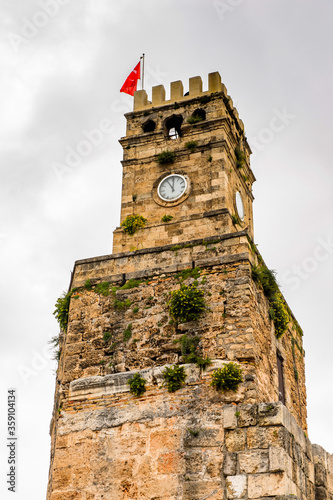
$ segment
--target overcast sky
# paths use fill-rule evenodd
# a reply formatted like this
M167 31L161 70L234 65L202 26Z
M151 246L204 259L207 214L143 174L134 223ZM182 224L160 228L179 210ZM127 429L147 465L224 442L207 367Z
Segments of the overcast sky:
M124 113L132 109L132 98L118 91L144 51L146 55L146 89L151 97L151 86L163 83L169 96L169 82L181 79L188 91L188 77L201 75L206 89L208 72L219 71L244 123L247 136L253 151L252 168L257 179L254 188L255 240L268 266L276 270L284 295L303 329L307 380L309 438L333 453L331 425L333 408L332 391L333 228L332 121L332 33L333 5L330 0L167 0L121 0L0 0L1 44L0 103L1 153L0 210L1 322L0 498L14 498L6 489L7 451L5 446L7 388L16 387L18 403L18 491L16 500L44 500L48 475L50 444L48 432L54 396L55 365L48 350L48 340L58 333L58 326L52 314L57 297L67 289L74 260L112 253L112 232L119 223L122 151L117 139L125 135ZM76 154L80 143L107 118L110 126L99 141L83 154Z

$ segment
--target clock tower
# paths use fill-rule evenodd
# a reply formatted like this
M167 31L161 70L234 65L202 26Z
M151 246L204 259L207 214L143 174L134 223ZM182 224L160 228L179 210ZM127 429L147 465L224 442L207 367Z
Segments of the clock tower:
M151 102L144 90L134 92L134 112L126 113L126 135L120 141L124 151L120 226L114 232L113 254L76 261L68 293L57 301L56 315L61 327L54 409L51 425L51 459L47 500L169 500L284 499L313 500L333 498L333 459L323 448L311 444L307 436L303 333L279 289L272 271L267 268L253 241L252 186L255 179L249 161L251 151L244 132L244 126L218 72L208 76L208 90L203 90L201 77L189 78L189 92L184 93L182 81L171 82L169 100L162 85L153 88Z
M252 184L255 179L249 164L250 149L244 134L244 126L221 80L219 73L210 73L209 77L208 90L203 92L201 77L189 78L189 91L185 97L181 81L171 83L169 100L165 100L165 88L161 85L153 88L152 102L148 102L146 90L135 92L134 112L126 114L127 124L127 135L120 141L124 149L121 223L127 216L139 214L147 220L146 224L134 239L120 228L114 232L114 253L170 244L177 245L192 239L195 234L204 239L220 234L228 234L247 228L249 236L253 237L252 196Z

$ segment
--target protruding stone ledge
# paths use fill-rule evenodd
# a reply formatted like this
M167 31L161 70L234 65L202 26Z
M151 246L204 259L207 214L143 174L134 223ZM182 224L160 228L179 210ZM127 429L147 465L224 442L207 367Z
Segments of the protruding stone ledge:
M106 395L110 395L124 393L130 391L128 381L135 373L139 373L147 382L149 384L159 385L163 383L164 379L162 373L165 368L172 366L173 365L162 365L164 366L155 367L139 370L130 371L107 375L103 377L99 376L88 377L75 380L70 383L69 395L72 400L77 400L88 397L100 397ZM186 379L185 383L189 384L197 382L200 377L200 368L193 364L185 364L180 366L184 367L186 375Z
M107 376L95 376L76 379L70 383L69 396L71 400L76 400L88 397L100 397L104 395L109 395L125 393L130 391L128 381L137 372L147 381L148 385L160 385L164 382L163 371L173 365L167 364L161 366L106 375ZM186 374L185 384L194 384L200 380L200 369L196 364L190 363L181 365L184 369ZM223 366L228 360L215 359L210 366L207 367L204 374L209 374L214 370Z

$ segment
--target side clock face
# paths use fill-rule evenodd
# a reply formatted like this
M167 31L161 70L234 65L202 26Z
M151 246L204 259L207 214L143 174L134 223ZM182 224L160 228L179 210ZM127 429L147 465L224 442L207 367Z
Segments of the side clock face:
M240 220L243 221L245 216L244 209L243 201L241 195L239 191L237 191L235 197L236 207Z
M160 183L158 187L158 196L164 201L174 201L181 197L185 192L187 187L187 183L186 179L182 175L176 174L171 174L163 179Z

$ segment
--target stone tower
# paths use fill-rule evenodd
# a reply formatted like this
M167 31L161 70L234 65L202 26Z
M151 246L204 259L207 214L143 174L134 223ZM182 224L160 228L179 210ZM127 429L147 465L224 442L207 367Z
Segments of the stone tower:
M244 133L244 126L217 72L208 77L208 91L203 91L201 77L190 78L188 93L184 95L182 81L171 82L169 101L162 85L153 88L151 103L144 90L135 92L133 112L127 114L127 135L120 141L124 149L121 224L114 232L113 254L76 261L68 294L60 302L70 308L62 324L54 410L51 426L51 463L47 498L53 500L173 500L295 498L302 500L333 499L332 457L318 446L312 446L306 435L306 398L302 331L277 287L274 276L266 267L253 242L252 185L255 179L250 167L249 157L251 152ZM172 300L178 290L199 292L205 307L194 317L185 319L171 312ZM218 390L211 384L215 374L223 372L231 363L241 370L241 381L235 389ZM165 376L167 369L175 366L187 376L180 388L170 393ZM146 391L139 396L131 392L129 383L136 373L145 381Z

